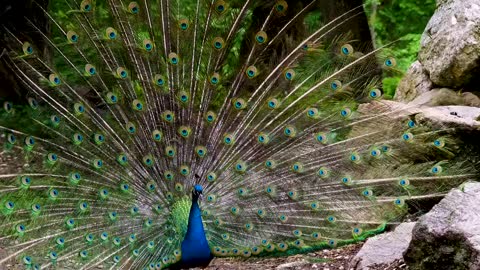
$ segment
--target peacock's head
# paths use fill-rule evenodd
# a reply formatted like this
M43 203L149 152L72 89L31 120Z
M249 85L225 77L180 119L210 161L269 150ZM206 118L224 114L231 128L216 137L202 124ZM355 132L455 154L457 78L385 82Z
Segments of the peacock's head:
M201 195L203 191L203 187L202 186L197 184L198 185L195 185L192 191L192 200L194 201L198 200L199 196Z

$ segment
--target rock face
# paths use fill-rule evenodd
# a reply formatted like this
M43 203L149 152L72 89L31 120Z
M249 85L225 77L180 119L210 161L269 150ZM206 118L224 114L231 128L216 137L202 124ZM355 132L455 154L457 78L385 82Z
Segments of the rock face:
M412 101L414 99L418 96L424 93L429 91L433 88L433 84L428 75L419 61L415 61L411 66L407 73L404 77L399 84L395 95L395 99L406 102Z
M457 88L468 82L473 75L473 71L478 67L480 56L480 2L475 0L443 0L437 2L437 9L435 13L428 24L421 41L421 50L419 56L419 60L430 76L431 81L436 85L440 86Z
M480 183L467 183L460 189L454 189L437 205L427 214L419 219L413 230L412 240L404 256L404 260L411 269L441 269L453 269L458 270L467 269L476 270L480 269Z
M419 110L419 114L416 116L416 120L421 122L425 121L437 127L444 127L459 128L458 132L462 132L466 130L476 131L478 135L478 130L480 130L480 108L475 107L461 106L438 106L436 107L423 107Z
M447 88L455 90L460 90L472 83L472 79L478 80L480 73L480 0L437 0L437 9L427 26L421 40L421 47L417 61L411 67L400 83L395 96L397 101L409 102L418 96L435 88ZM474 106L480 106L470 92L461 105Z
M411 102L409 103L412 104L419 105L436 106L457 105L461 105L465 104L465 98L461 95L452 90L445 88L439 89L433 89L420 95Z
M465 130L480 131L480 108L476 107L462 106L428 106L432 99L431 95L436 92L428 92L423 95L413 102L406 104L399 102L384 100L380 103L376 102L365 103L360 105L357 112L367 114L378 111L379 107L398 112L397 117L406 119L408 116L415 115L415 119L420 122L425 122L437 128L452 127L459 128L459 132L463 132Z
M412 230L416 222L401 223L394 231L376 236L368 239L359 252L353 259L349 268L350 269L366 270L370 269L376 265L383 264L390 264L397 260L401 260L404 252L408 248L412 234Z

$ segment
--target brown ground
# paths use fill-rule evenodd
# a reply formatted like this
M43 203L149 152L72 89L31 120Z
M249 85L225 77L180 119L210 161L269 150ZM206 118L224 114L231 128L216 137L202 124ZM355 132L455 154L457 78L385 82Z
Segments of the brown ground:
M220 270L224 269L241 270L261 270L272 269L295 270L315 269L322 270L349 270L354 269L350 263L352 259L362 247L363 243L359 243L352 245L350 245L333 250L322 250L312 253L300 255L296 255L287 257L269 258L251 258L246 260L242 260L235 258L215 258L205 270ZM389 265L379 265L372 268L369 270L391 270L408 269L402 261L397 261Z

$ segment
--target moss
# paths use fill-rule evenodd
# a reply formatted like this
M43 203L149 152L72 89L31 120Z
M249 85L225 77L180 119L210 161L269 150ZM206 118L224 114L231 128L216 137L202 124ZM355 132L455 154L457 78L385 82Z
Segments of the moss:
M463 235L450 233L440 238L436 238L426 232L420 239L414 239L410 245L410 247L404 257L405 260L411 269L420 270L438 269L439 264L445 270L464 270L471 269L470 264L473 260L474 255L471 248Z

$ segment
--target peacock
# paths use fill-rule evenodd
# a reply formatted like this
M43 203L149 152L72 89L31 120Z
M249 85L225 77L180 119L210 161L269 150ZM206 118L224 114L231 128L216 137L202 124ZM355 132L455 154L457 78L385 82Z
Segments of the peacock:
M101 267L112 269L154 269L206 266L213 257L283 256L343 245L363 240L402 220L415 200L441 197L451 188L477 176L473 165L458 158L459 144L452 127L435 127L417 119L414 105L394 106L382 93L382 73L398 72L395 59L387 49L391 44L376 48L355 38L347 25L364 12L362 6L347 10L328 21L318 10L321 1L187 0L66 0L50 2L49 6L34 3L33 7L50 21L47 30L24 17L33 30L23 34L8 26L2 26L4 50L1 59L22 89L23 101L4 101L0 113L1 144L0 195L0 246L3 250L0 266L15 265L28 269L87 269Z

